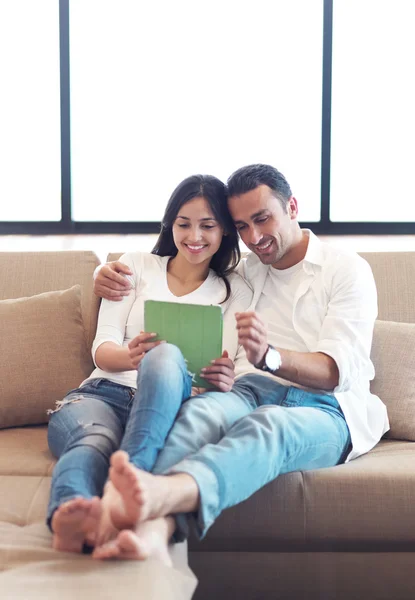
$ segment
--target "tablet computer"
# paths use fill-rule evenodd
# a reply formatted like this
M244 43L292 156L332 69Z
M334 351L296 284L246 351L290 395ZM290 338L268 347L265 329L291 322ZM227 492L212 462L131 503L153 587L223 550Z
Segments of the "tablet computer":
M144 323L145 331L157 333L157 340L164 340L177 346L181 351L186 361L188 370L192 377L192 385L198 387L208 387L212 386L200 376L200 372L203 367L209 366L211 360L221 357L222 351L223 320L221 307L216 305L202 305L150 300L146 300L144 304Z

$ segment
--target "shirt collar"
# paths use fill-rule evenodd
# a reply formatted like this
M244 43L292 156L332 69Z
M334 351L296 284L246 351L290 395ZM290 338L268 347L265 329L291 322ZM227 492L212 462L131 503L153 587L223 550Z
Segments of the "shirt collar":
M307 229L301 229L308 234L308 244L306 254L303 260L303 268L307 274L313 274L314 270L313 265L322 266L324 262L324 257L323 244L311 230ZM271 265L263 265L260 260L252 251L248 256L247 264L248 268L252 268L256 271L261 270L268 271Z
M324 255L323 244L311 230L307 229L301 230L308 234L308 240L309 238L306 254L304 258L304 269L308 272L313 272L312 265L322 266L324 262Z

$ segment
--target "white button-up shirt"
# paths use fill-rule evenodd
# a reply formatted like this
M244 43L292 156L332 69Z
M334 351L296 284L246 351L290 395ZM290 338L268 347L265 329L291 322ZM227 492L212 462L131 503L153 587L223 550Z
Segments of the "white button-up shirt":
M298 334L309 352L322 352L332 357L336 362L339 372L339 382L334 392L344 414L351 435L352 449L346 460L352 459L372 449L389 428L386 407L378 397L370 393L370 382L374 377L374 369L370 356L374 324L377 314L377 293L372 271L367 262L355 253L349 253L322 242L310 230L307 252L302 264L304 272L294 296L292 319L293 334ZM271 266L263 265L253 253L241 263L241 272L255 290L251 310L255 310L263 291ZM236 362L236 371L238 376L248 373L246 358L242 356Z

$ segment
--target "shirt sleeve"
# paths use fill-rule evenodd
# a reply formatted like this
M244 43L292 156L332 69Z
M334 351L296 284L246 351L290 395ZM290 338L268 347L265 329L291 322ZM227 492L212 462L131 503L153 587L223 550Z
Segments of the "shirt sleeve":
M123 275L131 282L132 288L128 296L124 296L122 300L116 302L103 299L100 306L96 335L92 347L92 356L95 366L96 364L95 357L98 347L105 342L112 342L120 346L123 345L128 317L132 307L136 299L141 279L141 268L140 253L133 254L130 253L122 255L119 260L128 266L132 272L132 276Z
M95 281L100 270L103 267L104 263L103 263L99 265L98 265L95 269L93 273L93 280Z
M327 312L322 325L318 342L315 351L324 353L332 357L336 362L339 372L339 385L334 389L335 393L348 391L355 381L361 378L372 380L374 376L374 368L370 358L374 324L377 314L377 294L375 282L370 266L362 258L358 257L349 261L339 261L332 277L330 294Z
M235 360L238 350L238 339L236 325L235 313L247 311L252 301L253 291L246 281L238 273L233 273L229 279L231 287L231 295L227 302L224 310L223 333L223 350L227 350L231 359Z

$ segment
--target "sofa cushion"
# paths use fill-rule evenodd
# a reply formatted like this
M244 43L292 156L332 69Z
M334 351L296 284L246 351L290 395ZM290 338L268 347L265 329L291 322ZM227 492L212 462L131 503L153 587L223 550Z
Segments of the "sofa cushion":
M0 431L0 476L6 475L21 476L25 475L32 476L51 476L56 460L52 455L48 448L47 433L47 426L41 425L39 426L33 426L19 427L4 429Z
M370 265L375 279L378 295L378 319L385 320L408 323L415 322L415 304L414 300L415 292L415 268L414 251L403 252L398 251L396 252L361 252L360 254Z
M189 548L196 551L223 551L228 552L237 551L262 552L286 549L292 547L304 547L305 539L305 531L304 480L302 472L293 472L281 476L259 490L253 495L238 505L222 512L201 543L192 536Z
M306 534L308 543L316 548L329 548L333 550L347 550L376 551L413 549L413 543L415 527L415 512L413 508L413 500L415 496L415 443L384 439L370 452L348 463L330 468L304 472Z
M386 437L393 439L415 441L415 324L384 321L377 321L375 325L371 356L375 367L375 378L371 383L371 392L379 396L382 401L386 404L391 428Z
M22 425L45 423L47 419L46 411L69 390L78 386L91 372L92 364L87 345L81 310L81 289L79 285L63 291L48 292L27 298L0 301L0 428Z
M383 439L375 448L365 455L339 466L282 475L242 503L223 512L211 528L202 542L191 540L190 549L195 552L239 552L346 551L381 551L413 549L413 539L415 528L415 512L412 507L415 494L415 443Z
M50 493L51 477L33 476L16 476L0 475L0 522L6 522L21 526L39 522L45 522L48 502Z
M174 568L164 565L157 560L139 561L96 561L87 555L62 552L52 549L50 533L45 524L37 523L22 528L13 524L0 522L0 586L2 598L28 600L74 600L128 598L138 598L172 600L190 600L197 583L187 564L186 543L170 546L170 555Z
M58 251L44 252L0 252L0 300L31 296L45 292L50 291L67 289L77 284L81 284L82 292L81 302L83 318L87 334L89 346L91 345L95 335L99 303L100 299L93 294L92 278L94 270L100 262L97 256L91 251Z

